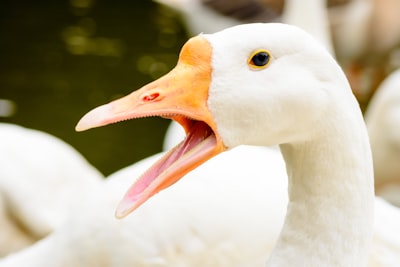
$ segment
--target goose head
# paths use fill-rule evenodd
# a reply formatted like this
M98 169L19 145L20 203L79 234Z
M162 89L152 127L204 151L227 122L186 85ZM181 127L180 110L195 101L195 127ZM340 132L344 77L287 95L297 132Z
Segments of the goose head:
M92 110L81 119L76 128L79 131L125 120L150 116L159 116L175 120L182 125L186 132L186 139L170 151L144 174L128 191L117 209L116 217L123 217L138 207L154 194L176 182L187 173L217 154L240 145L255 145L264 146L305 141L309 140L313 134L324 131L325 115L333 110L331 105L341 105L349 99L341 96L351 93L346 79L339 67L328 51L304 31L296 27L278 23L264 24L260 23L236 26L214 34L202 34L192 38L182 48L177 66L164 76L127 96ZM341 87L348 90L337 90Z

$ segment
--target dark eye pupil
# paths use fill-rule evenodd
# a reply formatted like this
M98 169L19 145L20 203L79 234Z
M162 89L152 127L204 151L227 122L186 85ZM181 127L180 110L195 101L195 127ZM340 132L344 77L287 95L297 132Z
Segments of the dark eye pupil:
M259 52L253 56L252 61L255 66L264 66L268 63L269 59L269 54L266 52Z

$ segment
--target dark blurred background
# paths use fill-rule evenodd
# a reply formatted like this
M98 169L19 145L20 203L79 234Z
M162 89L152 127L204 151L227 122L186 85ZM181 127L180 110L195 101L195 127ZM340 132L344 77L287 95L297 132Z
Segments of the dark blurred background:
M13 123L47 132L60 138L73 146L104 174L107 175L140 159L160 151L165 131L169 121L157 118L150 118L125 122L80 133L75 132L74 128L80 117L93 108L129 93L165 73L175 65L180 47L188 38L178 15L149 0L130 1L126 0L65 0L61 1L47 0L34 1L24 0L7 0L2 2L0 14L0 98L2 109L0 122Z

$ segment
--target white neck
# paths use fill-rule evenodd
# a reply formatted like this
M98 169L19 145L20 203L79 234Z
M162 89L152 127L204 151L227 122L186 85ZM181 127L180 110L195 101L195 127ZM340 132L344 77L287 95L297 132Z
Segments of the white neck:
M340 126L331 119L331 125L324 129L318 139L301 143L281 145L281 150L286 162L289 181L289 201L286 219L280 237L267 266L359 266L366 266L372 236L374 199L372 165L368 139L360 114L339 118Z

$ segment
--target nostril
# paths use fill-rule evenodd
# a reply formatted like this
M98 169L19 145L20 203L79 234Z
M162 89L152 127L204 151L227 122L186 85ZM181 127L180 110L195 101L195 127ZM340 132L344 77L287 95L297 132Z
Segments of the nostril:
M158 93L153 93L151 94L145 95L142 97L142 101L147 102L153 101L158 98L160 94Z

